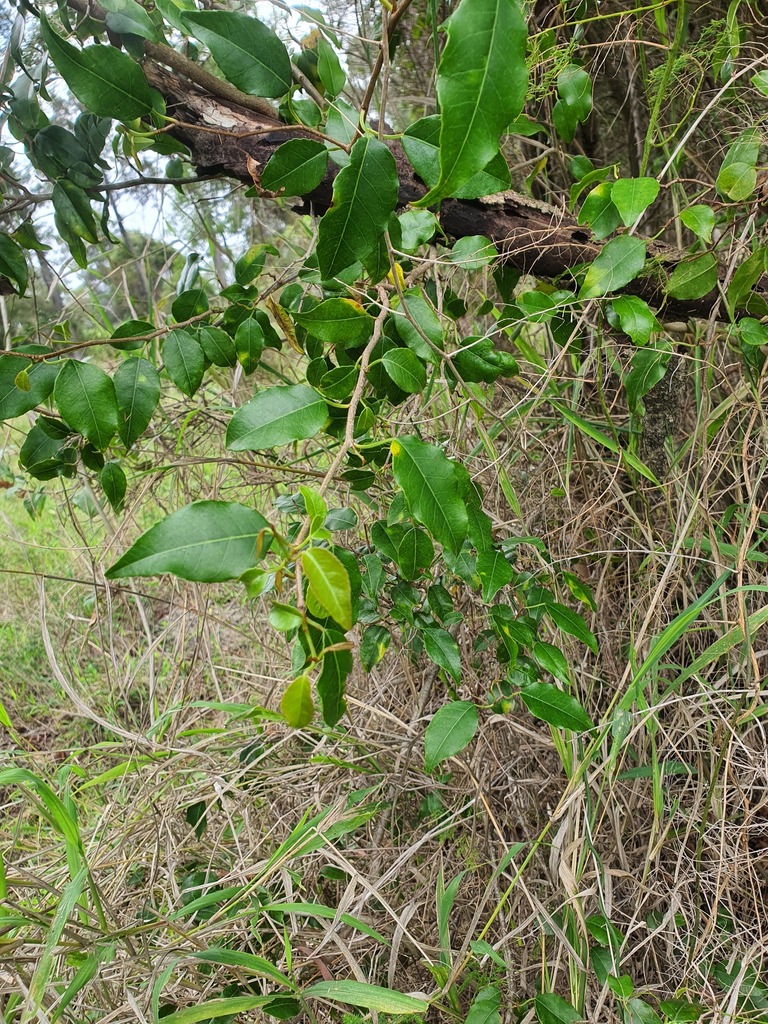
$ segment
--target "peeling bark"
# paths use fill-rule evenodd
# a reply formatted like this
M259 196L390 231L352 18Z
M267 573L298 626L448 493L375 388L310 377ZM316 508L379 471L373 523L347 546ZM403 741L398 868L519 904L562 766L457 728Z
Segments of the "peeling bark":
M452 239L475 234L485 235L495 243L511 266L526 273L552 280L565 277L564 285L571 285L570 271L598 256L604 243L592 240L590 231L562 210L511 191L478 200L444 200L438 214L443 231ZM276 117L269 117L207 93L150 61L144 66L149 82L165 96L171 116L178 122L171 133L188 146L200 174L225 176L253 184L247 165L249 158L262 168L280 145L291 138L313 136L299 127L283 125ZM660 243L648 242L648 255L656 269L631 283L626 290L645 299L663 319L700 318L728 319L717 288L701 299L684 301L670 299L664 292L665 277L687 256L684 252ZM427 190L408 162L399 143L389 143L397 164L400 181L399 209L421 198ZM332 204L333 181L338 170L332 163L319 187L296 201L302 209L322 215ZM768 303L768 278L762 278L753 291ZM725 267L720 270L721 284L725 279Z

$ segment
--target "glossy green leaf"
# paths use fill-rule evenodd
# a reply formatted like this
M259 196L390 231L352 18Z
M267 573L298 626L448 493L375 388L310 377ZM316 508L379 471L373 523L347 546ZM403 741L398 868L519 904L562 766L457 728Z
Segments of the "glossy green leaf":
M456 683L460 682L461 672L461 658L459 646L454 637L446 630L440 627L430 626L423 629L420 634L423 640L426 653L432 662L440 668L447 672Z
M436 311L423 292L418 288L403 293L401 308L393 311L394 324L399 336L420 359L435 361L438 357L436 350L442 351L444 337L442 325Z
M592 189L586 198L579 212L578 219L578 224L587 224L595 237L599 240L609 236L621 223L621 215L613 202L612 195L612 185L606 181Z
M477 572L482 582L482 589L483 599L487 604L492 601L500 589L511 582L515 578L515 573L508 560L504 557L503 553L493 548L490 548L479 552L477 559Z
M317 73L324 88L326 97L333 99L342 91L346 82L346 76L342 68L338 57L334 49L325 38L319 37L317 45Z
M329 615L347 631L352 625L351 592L350 580L346 568L335 554L326 548L314 547L304 551L301 556L302 569L317 599Z
M263 271L268 255L277 256L279 251L272 245L267 243L258 243L249 247L247 251L235 261L235 279L238 284L245 287L257 278Z
M755 319L746 317L739 320L738 325L739 331L743 344L750 346L760 346L768 344L768 326Z
M253 315L241 322L237 328L234 342L237 359L241 364L246 375L253 373L259 366L266 340L262 322Z
M666 342L659 342L655 345L647 347L636 351L632 358L629 372L625 375L623 383L626 392L628 405L631 411L638 411L643 397L657 384L664 378L672 352L672 347Z
M644 240L627 235L622 235L606 243L588 269L578 296L582 300L602 296L622 288L639 275L644 268L646 253L646 244Z
M559 136L566 142L572 142L578 125L587 119L592 109L592 91L590 75L577 65L570 64L557 77L557 87L559 98L553 108L553 123Z
M82 189L65 179L61 179L55 182L52 194L52 200L57 228L62 237L69 243L74 239L82 239L92 244L98 242L98 229L88 195Z
M120 559L105 573L109 579L170 573L187 580L210 583L238 578L262 557L267 547L269 525L262 515L255 510L237 503L204 500L189 505L168 516L144 533Z
M575 731L586 731L595 727L581 705L575 698L559 689L553 683L533 682L526 685L521 692L521 697L528 710L536 717L557 728L565 728Z
M158 41L158 32L151 18L141 5L134 0L101 0L101 5L106 12L106 25L110 31L119 34L130 34L153 41Z
M374 320L358 303L346 298L331 298L320 303L306 312L301 311L293 314L296 321L315 337L330 344L338 344L342 346L354 346L362 344L371 336Z
M118 428L118 409L115 390L112 380L95 365L72 359L66 361L57 376L54 388L54 399L61 415L73 429L90 441L98 450L105 450Z
M395 348L385 352L382 359L385 370L395 384L408 394L420 393L425 388L427 379L424 365L410 349L404 348Z
M183 13L181 19L187 28L208 47L215 61L228 81L245 93L265 97L280 97L288 91L292 82L291 66L286 48L273 31L256 18L239 13L220 10Z
M456 553L460 550L467 532L468 518L459 478L452 463L438 448L410 435L392 442L392 458L395 481L402 490L411 513L443 546Z
M356 981L324 981L315 983L302 991L304 997L317 998L339 1002L370 1010L393 1015L418 1014L426 1013L430 1006L426 1000L374 985Z
M471 1004L464 1024L501 1024L501 993L496 985L487 985L480 989L475 996Z
M611 190L611 198L620 215L625 226L630 227L638 220L645 211L656 199L660 190L660 184L656 178L647 177L637 178L620 178L613 183Z
M706 244L710 243L712 239L712 234L715 224L715 215L711 207L704 204L696 204L681 211L679 216L684 225Z
M369 136L362 136L352 146L349 163L340 171L334 182L332 207L322 217L318 229L317 257L320 271L324 279L332 278L369 254L385 231L391 215L397 204L399 184L395 160L390 151L383 143Z
M436 186L440 176L440 145L441 115L431 115L419 120L407 128L402 139L403 148L415 171L428 187ZM468 200L504 191L510 187L511 179L509 168L502 153L496 152L486 166L475 173L453 193L454 197ZM430 211L412 210L402 216L422 215ZM436 224L428 238L432 237L437 226ZM404 242L403 248L408 251Z
M227 449L237 451L257 451L313 437L321 430L328 417L328 410L325 402L316 391L303 385L277 386L263 390L235 413L228 427L226 438Z
M321 704L323 721L330 726L336 725L346 712L345 683L353 667L353 657L350 649L338 649L326 652L323 656L320 674L317 679L316 688ZM343 633L328 629L323 636L324 646L343 643L346 639Z
M612 300L611 307L617 315L621 329L636 345L644 345L648 343L651 334L661 330L661 326L647 303L637 296L621 295Z
M489 265L498 257L498 251L496 247L487 237L480 235L471 235L457 239L452 248L449 257L451 262L460 266L462 270L467 271L477 270Z
M407 253L415 253L420 246L430 241L435 235L439 229L439 223L433 213L428 210L419 210L413 209L400 214L398 218L401 230L401 238L400 249Z
M671 274L667 287L668 294L675 299L684 300L691 300L700 298L706 295L716 287L718 278L718 270L716 257L710 252L679 264Z
M181 290L174 301L171 310L173 318L178 322L185 321L200 316L210 309L207 295L204 289L198 285L192 287Z
M560 649L545 641L536 641L533 645L531 653L538 665L566 685L570 685L570 675L567 660Z
M261 176L261 188L286 196L303 196L313 191L323 179L328 161L328 151L322 142L309 139L293 139L280 146L266 164Z
M759 132L752 128L745 132L731 144L720 168L716 181L716 188L720 195L738 203L748 198L754 191L757 181L757 171L756 167L759 156L761 141Z
M312 697L311 681L307 675L300 675L292 681L283 694L280 705L281 711L289 725L299 729L311 723L314 716L314 705Z
M128 121L148 115L158 94L149 87L141 67L125 53L111 46L94 45L79 49L66 41L53 31L45 17L41 15L40 22L41 35L52 62L76 98L94 114L122 121Z
M291 989L296 988L290 977L278 970L273 963L263 957L244 951L220 947L210 947L190 954L194 959L209 963L242 969L245 973L265 978L273 983Z
M419 527L405 527L396 542L396 561L404 579L409 581L417 579L431 564L434 559L434 547L428 534Z
M223 367L231 367L237 364L237 355L232 338L220 328L207 325L198 329L196 337L206 357L213 365Z
M130 340L143 335L152 335L155 331L155 326L147 321L131 319L121 324L111 335L113 347L120 351L133 351L141 349L147 344L147 340Z
M159 401L161 390L160 378L153 364L144 358L130 358L123 361L114 373L113 380L118 410L118 433L124 445L128 448L143 434L150 422Z
M455 755L467 747L474 737L478 727L478 711L474 703L467 701L451 701L440 708L433 717L425 732L425 766L428 773L448 758Z
M390 632L382 626L373 625L365 629L361 639L359 651L360 661L366 672L370 672L372 668L382 660L392 640Z
M761 246L749 255L736 269L727 289L726 298L729 314L733 317L737 310L744 308L748 306L751 293L754 285L768 268L768 246Z
M527 34L525 21L518 0L463 0L445 24L447 40L439 62L436 88L441 115L440 132L440 175L437 183L419 203L425 206L431 205L461 189L476 173L483 170L499 150L500 135L522 111L527 89L527 71L525 57Z
M576 1024L584 1019L580 1013L568 1002L562 997L554 993L543 993L535 996L535 1008L538 1024Z
M62 364L58 361L49 361L34 363L15 355L0 355L0 421L16 418L33 409L47 400L53 390L57 374ZM17 383L20 373L27 373L27 388L21 389Z
M587 646L594 653L598 653L598 646L596 638L587 626L583 616L567 607L555 602L548 602L545 607L547 612L559 629L575 637Z
M28 279L28 273L25 255L23 249L5 233L0 232L0 277L4 277L14 285L18 294L23 296L26 290Z
M111 460L106 462L100 473L100 483L110 505L114 511L118 512L122 510L127 488L127 481L123 469L117 461Z
M187 396L192 397L200 387L205 369L205 357L201 346L193 333L186 329L174 329L169 332L163 344L162 354L165 368L173 383Z
M762 71L755 74L751 79L751 84L765 96L768 97L768 71Z

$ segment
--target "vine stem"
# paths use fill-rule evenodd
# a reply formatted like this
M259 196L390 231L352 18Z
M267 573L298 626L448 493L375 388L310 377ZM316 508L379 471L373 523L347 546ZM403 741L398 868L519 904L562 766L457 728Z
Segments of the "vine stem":
M367 381L367 373L372 353L381 338L386 317L389 312L389 301L387 293L383 287L378 287L378 292L381 308L376 318L372 335L361 356L358 377L348 408L344 439L326 474L316 490L322 495L327 491L344 459L355 444L354 426L356 415ZM311 519L307 516L293 547L298 548L308 535Z

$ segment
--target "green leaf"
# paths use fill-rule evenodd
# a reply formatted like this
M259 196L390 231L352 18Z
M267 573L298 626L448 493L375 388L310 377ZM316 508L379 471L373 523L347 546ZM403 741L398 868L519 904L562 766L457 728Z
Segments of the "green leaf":
M621 215L613 202L612 195L612 185L607 182L603 182L591 190L581 207L578 217L578 224L588 224L595 238L599 240L608 236L621 224Z
M108 501L113 510L117 512L122 510L127 487L127 481L123 469L117 461L112 460L106 462L100 473L100 482Z
M72 244L73 240L82 239L93 244L98 241L98 230L88 195L81 189L66 179L61 179L55 182L52 194L52 201L57 229L66 242Z
M750 346L760 346L768 344L768 326L753 318L743 318L738 321L738 328L743 344Z
M466 701L452 701L439 709L435 714L425 732L425 767L429 773L442 762L466 748L475 735L478 725L478 712L474 703Z
M382 660L391 642L391 634L385 627L373 625L365 629L362 636L359 649L360 662L367 673L369 671Z
M482 582L483 600L487 603L491 602L500 589L512 581L515 575L513 568L500 551L491 548L479 552L477 560L477 572Z
M428 187L434 187L440 175L440 145L441 115L430 115L409 126L402 138L403 148L415 171ZM467 200L497 193L509 189L511 182L510 171L503 154L497 152L484 168L471 176L469 180L454 192L454 197ZM400 218L428 213L432 218L432 230L425 240L431 238L438 226L429 210L410 210ZM409 251L404 240L402 249Z
M458 554L467 532L468 518L459 478L452 463L439 448L411 436L395 440L391 444L394 478L403 493L411 514L445 547Z
M237 364L237 353L231 337L220 328L207 325L198 329L196 337L206 357L213 365L223 367L231 367Z
M423 570L429 567L434 559L434 548L431 540L426 532L418 527L405 528L397 541L396 552L396 561L405 580L415 580L422 574Z
M662 1024L661 1020L658 1015L648 1003L638 998L628 999L627 1006L628 1015L627 1020L627 1024Z
M197 1003L184 1009L174 1012L162 1017L163 1024L196 1024L196 1022L212 1020L221 1017L232 1017L266 1005L273 999L273 994L264 996L237 996L214 999Z
M614 182L611 189L611 198L620 215L625 226L631 227L655 200L660 192L660 184L657 179L651 177L628 178L621 178Z
M561 650L553 645L544 641L535 641L531 653L539 666L565 684L570 686L570 675L567 660Z
M342 90L346 82L346 76L342 68L337 54L325 38L321 37L317 44L317 71L321 82L325 90L326 97L333 100Z
M315 337L330 344L339 344L343 347L363 344L371 335L374 322L371 316L355 301L345 298L331 298L320 303L306 312L301 311L293 314L295 320Z
M192 397L200 387L205 369L205 357L201 346L192 332L185 329L174 329L169 332L164 342L162 351L165 368L173 383L187 396Z
M158 41L158 32L150 17L141 5L134 0L101 0L101 5L106 12L106 25L110 31L119 34L130 34L153 41Z
M123 323L115 330L111 336L113 347L120 351L132 351L141 349L148 343L144 340L129 340L142 335L152 335L155 331L154 325L146 321L132 319Z
M88 870L84 865L63 889L54 916L46 930L45 940L29 984L29 988L25 1001L25 1011L22 1017L25 1021L38 1016L38 1010L42 1005L46 990L50 981L59 942L79 899L88 877Z
M439 62L436 89L441 114L440 133L440 178L418 205L429 206L458 191L478 172L483 170L498 152L501 133L521 113L526 96L527 76L525 57L527 35L525 21L518 0L463 0L445 24L448 38Z
M53 390L54 384L61 365L59 361L34 363L14 355L0 355L0 421L16 418L33 409L47 400ZM28 387L23 390L16 384L20 373L26 373Z
M324 981L316 983L303 990L304 997L327 999L387 1014L397 1015L426 1013L430 1004L425 1000L373 985L356 981Z
M488 265L498 258L498 251L496 247L487 237L479 235L460 237L454 244L449 255L450 262L458 265L465 271L479 270Z
M553 108L553 123L560 137L566 142L572 142L579 123L584 122L588 117L592 109L592 95L591 80L587 72L577 65L570 64L558 75L557 86L559 97Z
M762 246L748 256L736 269L727 290L726 299L729 313L733 319L736 310L749 306L749 299L754 285L768 267L768 246Z
M675 299L684 300L698 299L706 295L716 287L718 278L718 270L716 257L711 253L706 253L691 260L685 261L677 266L670 277L667 287L667 293Z
M754 75L751 80L751 84L765 96L768 97L768 71L761 71Z
M67 42L52 30L43 14L40 19L41 35L53 64L77 99L94 114L122 121L129 121L148 115L152 109L157 95L149 86L139 65L126 54L111 46L93 45L80 50Z
M429 346L434 346L438 351L442 350L444 338L442 325L436 311L423 292L419 288L403 293L401 310L395 309L392 314L396 330L402 341L411 348L420 359L436 361L437 353Z
M303 385L277 386L263 390L236 412L229 424L226 437L227 448L236 451L258 451L300 440L308 439L315 436L324 425L328 417L328 410L325 402L316 391Z
M353 658L350 649L337 649L324 652L321 669L316 685L317 693L322 705L322 716L325 723L330 726L335 726L347 710L345 695L345 682L353 668ZM343 633L327 629L323 635L323 643L325 647L345 643L346 639Z
M56 379L54 390L54 399L61 415L73 429L89 440L98 450L105 450L118 428L118 409L115 390L112 380L100 369L93 365L72 359L65 362Z
M618 317L621 329L636 345L646 345L652 333L661 330L661 326L647 303L637 296L623 295L612 300L611 307Z
M241 969L246 973L266 978L275 984L295 990L295 986L290 977L279 971L269 960L248 952L221 947L210 947L190 954L194 959Z
M645 263L646 245L644 240L627 235L622 235L608 242L589 267L578 295L581 300L598 297L623 288L642 271Z
M413 209L400 214L398 218L401 230L401 241L400 248L407 253L415 253L421 245L430 241L439 229L439 223L433 213L428 210L419 210Z
M241 364L246 375L250 375L258 368L266 341L263 324L253 315L241 322L237 328L234 341L237 359Z
M386 145L371 137L365 136L358 139L352 147L349 163L341 170L334 181L332 206L321 219L318 230L317 258L321 274L324 279L332 278L368 255L386 230L390 216L397 204L399 184L395 159Z
M539 1024L574 1024L583 1020L582 1016L573 1006L560 996L554 993L544 993L536 996L535 1001L536 1016Z
M148 426L159 401L161 390L160 378L153 364L144 358L130 358L122 362L115 372L113 380L118 410L118 423L117 427L121 441L129 449Z
M292 681L283 694L280 705L281 711L289 725L298 729L302 728L310 723L314 716L314 704L312 698L311 679L306 675L301 675Z
M4 277L16 286L17 293L22 297L25 293L28 281L28 271L23 249L5 233L0 232L0 276Z
M598 653L598 646L596 638L587 626L583 617L578 613L565 606L555 602L548 602L545 607L546 611L560 630L575 637L587 646L594 653Z
M243 92L264 97L280 97L289 91L292 81L291 65L286 48L273 31L256 18L233 12L216 10L181 14L181 20L196 37L207 46L226 79Z
M712 234L715 224L715 215L711 207L704 204L696 204L682 211L679 216L684 225L706 244L710 243L712 239Z
M302 568L316 597L325 610L346 630L352 627L351 589L349 576L345 567L334 553L325 548L313 547L304 551L301 556Z
M461 674L461 659L459 646L454 637L446 630L439 627L431 626L423 629L421 633L426 653L432 662L448 673L457 684L460 680Z
M261 176L261 188L286 196L303 196L313 191L323 179L328 161L328 152L324 144L318 141L307 139L293 139L281 145L266 164Z
M716 187L719 194L736 202L743 201L751 195L757 183L757 173L756 166L759 156L761 141L759 132L752 128L745 132L731 144L721 166L716 181Z
M120 559L106 573L107 578L113 579L169 573L190 581L212 583L238 578L262 557L268 545L269 524L260 513L237 503L204 500L189 505L168 516L144 533Z
M386 351L381 359L387 373L397 386L407 393L412 394L420 393L426 387L426 371L424 365L410 349L399 348Z
M475 996L469 1009L465 1024L501 1024L500 1008L501 1004L501 995L496 985L490 985L482 987Z
M658 383L664 378L672 351L672 347L666 342L659 342L655 346L642 349L637 351L632 358L630 371L626 375L623 382L627 396L628 405L631 411L638 411L643 397Z
M557 728L565 728L578 732L591 730L594 726L581 705L575 698L559 689L553 683L533 682L526 685L521 691L521 697L528 710L536 717Z

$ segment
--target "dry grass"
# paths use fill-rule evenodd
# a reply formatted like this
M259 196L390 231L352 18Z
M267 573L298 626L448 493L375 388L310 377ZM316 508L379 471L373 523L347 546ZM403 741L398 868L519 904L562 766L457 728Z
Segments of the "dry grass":
M134 531L129 514L113 538L79 518L75 577L93 584L44 583L51 637L46 678L28 680L24 701L2 696L16 729L9 742L14 764L46 779L77 807L87 865L104 911L100 922L93 903L72 914L56 953L54 979L70 981L83 958L100 950L101 966L67 1008L64 1020L134 1021L236 990L262 991L237 968L202 966L193 954L214 945L249 950L294 973L302 988L320 978L353 978L412 992L433 993L437 976L445 994L435 1021L458 1013L489 978L503 984L505 1020L532 1020L531 998L543 988L584 1002L587 1020L621 1021L619 1002L588 965L607 918L618 931L615 969L652 1003L680 994L704 1004L706 1021L764 1019L743 997L763 968L768 797L763 708L764 629L679 686L674 679L715 640L762 606L762 562L747 557L763 524L764 423L755 397L714 354L709 371L716 384L698 395L691 374L675 411L677 453L660 488L628 479L589 438L546 420L546 404L535 405L497 437L498 461L476 454L487 507L500 531L543 538L554 566L573 570L592 588L598 609L590 623L601 644L597 659L573 642L567 650L581 700L606 728L602 743L555 735L520 708L504 715L485 712L477 741L436 775L424 773L422 753L424 727L447 693L437 674L395 647L369 676L357 669L350 683L350 715L335 729L290 730L258 708L275 708L290 664L281 642L266 626L263 606L245 607L234 591L146 581L133 588L102 587L101 567ZM70 878L63 840L15 785L4 789L6 914L22 916L25 925L0 953L5 996L29 989L58 897ZM620 715L614 710L657 636L727 567L732 580L649 674L643 697ZM146 479L163 508L244 485L229 466L205 470L182 454L170 480ZM478 598L465 591L459 639L465 666L459 696L483 703L497 668L471 645L484 616ZM288 850L269 860L306 817L330 812L318 831L345 815L353 793L366 811L354 829L302 856ZM441 394L422 415L460 454L472 448L473 422L463 401ZM450 919L450 942L441 948L435 892L459 872L465 872ZM206 918L184 915L190 885L228 892ZM509 455L523 516L518 522L501 495L498 474ZM274 902L320 903L336 913L329 918L260 910ZM563 586L534 549L522 547L520 565ZM267 508L274 480L248 472L261 506ZM493 408L510 409L525 396L499 389ZM470 943L481 937L502 957L503 969ZM379 931L387 943L341 920L343 912ZM30 694L48 705L44 720L31 721ZM187 435L189 449L212 442L206 417L202 436ZM29 591L20 604L29 622L39 613ZM84 593L97 594L89 616L76 611ZM714 435L707 429L724 402L728 414ZM49 1014L61 994L49 986L43 1003ZM582 368L570 386L592 382ZM358 503L363 524L375 515ZM332 1012L314 1003L319 1021Z

